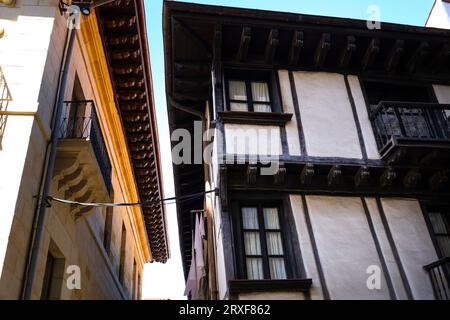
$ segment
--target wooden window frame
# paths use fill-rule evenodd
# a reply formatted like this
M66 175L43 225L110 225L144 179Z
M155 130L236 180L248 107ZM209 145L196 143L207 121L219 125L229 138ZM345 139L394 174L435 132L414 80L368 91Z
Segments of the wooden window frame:
M251 207L255 207L257 210L259 229L257 230L246 230L250 232L258 232L260 237L261 249L261 256L256 256L263 259L263 266L264 280L277 281L281 279L271 279L270 272L269 257L280 257L284 258L286 274L286 279L291 279L295 278L295 266L293 254L291 246L288 245L290 234L286 224L287 222L284 215L284 209L281 201L238 201L237 211L234 217L235 222L234 227L236 234L235 242L236 244L237 270L237 275L239 279L243 279L251 281L259 281L257 280L250 280L247 275L246 258L253 256L246 255L245 251L244 232L247 232L243 227L242 208ZM283 250L284 255L280 256L268 255L266 234L271 231L280 232ZM280 229L275 230L265 229L263 208L277 208L280 227Z
M240 112L231 110L231 103L246 103L248 107L248 110L243 112L255 113L254 108L254 104L264 104L270 106L271 112L255 112L258 113L270 114L275 113L281 113L281 96L277 72L273 70L249 70L228 68L230 69L225 69L224 84L224 93L226 105L226 112ZM245 83L246 88L247 100L240 100L230 99L229 81L240 81ZM269 102L263 102L253 101L253 97L251 85L253 83L265 83L268 85L269 95Z
M430 235L437 254L440 260L447 257L443 254L438 242L437 239L440 236L447 236L450 238L450 204L441 204L425 203L427 204L422 203L422 209L428 229ZM436 233L432 224L430 216L430 213L438 212L442 213L443 210L439 209L440 210L429 209L432 208L440 208L447 209L443 211L446 212L445 217L444 223L446 223L447 230L449 230L449 233Z

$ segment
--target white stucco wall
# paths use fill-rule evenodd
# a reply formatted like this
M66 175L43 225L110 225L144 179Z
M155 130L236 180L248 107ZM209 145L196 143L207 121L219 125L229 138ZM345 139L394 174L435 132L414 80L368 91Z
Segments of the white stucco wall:
M323 295L316 263L315 261L313 248L311 242L310 236L305 219L305 215L302 201L302 197L299 195L290 195L289 197L298 235L300 246L305 272L305 277L312 279L312 285L310 291L310 296L312 300L319 300L323 299Z
M359 142L356 126L353 115L350 102L345 84L344 76L340 74L320 72L295 72L294 75L299 104L302 123L304 130L306 148L309 156L327 157L362 158L362 154Z
M276 126L246 125L234 124L225 124L225 133L226 149L227 155L248 155L271 156L277 156L282 154L281 140L280 135L280 128Z
M429 278L427 274L423 269L424 266L438 260L432 241L425 222L419 202L415 200L403 199L382 199L382 205L396 246L407 278L414 298L417 299L434 299L433 292Z
M280 91L281 89L282 108L284 113L289 113L293 114L292 120L287 123L285 127L287 137L288 137L287 141L289 150L289 155L294 156L300 156L301 154L300 142L297 121L295 110L290 82L289 77L289 72L285 70L280 70L279 73Z
M429 27L437 28L448 29L450 28L450 3L446 3L441 0L435 0L435 2L433 6L430 14L426 23L426 26Z
M306 198L313 230L327 286L331 299L390 299L385 279L382 273L381 290L369 290L366 283L369 276L366 271L369 266L376 265L381 269L381 265L360 198L315 196L307 196Z
M376 236L380 245L380 248L385 261L386 265L392 284L396 299L402 300L406 300L407 296L399 268L397 264L385 230L384 228L375 198L365 198L368 210L373 223Z
M380 156L375 138L374 133L367 109L366 103L363 94L359 80L357 76L352 76L348 76L348 80L352 95L354 100L357 113L366 150L369 159L380 159Z

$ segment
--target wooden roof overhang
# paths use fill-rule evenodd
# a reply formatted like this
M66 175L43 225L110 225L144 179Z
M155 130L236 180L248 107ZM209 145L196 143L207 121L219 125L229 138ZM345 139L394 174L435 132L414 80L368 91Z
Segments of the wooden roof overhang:
M180 128L193 130L193 121L199 118L187 111L199 114L205 112L205 102L212 98L212 71L215 70L215 85L221 86L223 68L265 69L269 70L280 69L336 72L371 78L438 83L450 83L450 31L446 30L382 23L380 30L369 30L366 21L318 16L204 5L165 0L163 18L166 76L166 88L168 99L168 112L171 131ZM186 273L191 259L192 217L190 210L203 208L203 199L198 199L178 206L178 218L182 256ZM175 184L177 197L204 190L203 165L174 165Z
M142 208L153 260L157 262L166 262L169 256L164 208L162 204L163 192L158 136L152 88L151 69L145 21L144 0L118 0L96 9L102 39L118 107L127 141L128 149L133 167L135 180L141 202L151 202L152 204Z

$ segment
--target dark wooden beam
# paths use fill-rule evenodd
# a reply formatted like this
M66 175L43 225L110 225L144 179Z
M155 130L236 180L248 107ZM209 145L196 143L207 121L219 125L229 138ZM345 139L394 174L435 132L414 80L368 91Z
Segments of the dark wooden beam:
M362 67L364 71L366 70L373 65L374 62L377 54L379 53L380 49L380 42L378 38L373 38L369 44L369 45L366 51L362 60Z
M331 47L331 35L328 33L323 33L320 39L314 55L314 63L316 67L322 67L326 59L328 53Z
M221 25L216 25L214 32L213 54L213 62L214 80L214 84L217 86L221 86L222 82L222 77L221 66L220 66L222 58L222 38L223 38Z
M364 166L360 168L355 176L354 181L355 181L355 185L357 188L367 186L369 183L370 175L370 171L368 167L366 166Z
M180 73L196 73L209 74L211 68L210 63L211 62L205 61L198 61L194 62L190 61L184 61L182 62L175 62L174 64L174 68L175 72Z
M418 46L414 52L408 63L407 69L408 68L408 73L414 73L417 68L421 63L429 51L430 46L428 42L422 41Z
M285 181L286 171L285 165L282 163L280 163L278 172L274 175L274 181L275 185L284 185Z
M289 53L289 64L294 65L298 64L300 57L301 51L303 47L304 43L303 36L303 32L299 31L295 31L292 39L291 46Z
M226 165L221 165L220 168L220 185L219 196L220 194L221 207L223 211L227 211L228 207L228 198L227 194L228 184L227 169Z
M251 39L251 28L249 27L244 27L241 36L239 49L237 55L237 60L242 62L246 60L247 60L248 56L249 47Z
M429 186L432 192L440 190L448 183L449 179L448 177L449 173L444 171L438 171L431 176L429 180Z
M396 164L397 164L402 161L405 157L406 153L407 153L406 148L398 148L389 158L387 161L389 165Z
M347 36L347 40L345 46L342 50L339 60L339 67L342 68L347 68L350 62L353 52L356 51L356 40L354 36Z
M306 164L303 168L301 174L300 180L302 185L311 185L314 175L315 171L314 170L314 165L312 164Z
M209 88L210 84L210 80L203 80L196 78L184 78L178 77L174 79L175 87L177 89L182 89L181 91L204 90Z
M385 63L385 67L386 71L391 72L395 72L401 57L404 51L404 40L396 40L390 51Z
M430 65L430 70L432 70L432 72L438 72L442 66L445 62L445 60L449 58L450 56L450 44L443 44L441 48L435 55L432 59Z
M329 186L339 186L342 182L343 175L342 174L341 166L339 165L334 165L336 166L332 166L327 177Z
M392 167L388 167L383 173L380 178L380 183L381 187L386 188L390 187L393 183L396 178L396 174L393 168Z
M254 185L256 182L257 175L258 169L256 164L250 163L249 165L248 163L246 175L247 175L247 183L250 185Z
M176 28L178 26L182 28L195 43L204 50L207 55L209 59L212 58L212 49L211 49L209 44L204 40L193 30L187 25L185 23L178 19L174 19L174 23Z
M416 188L420 181L422 176L420 172L416 169L413 169L409 171L408 172L403 179L403 183L405 188L410 189Z
M270 32L267 42L265 52L265 59L267 63L271 64L273 61L276 54L276 51L279 44L279 31L276 29L272 29Z

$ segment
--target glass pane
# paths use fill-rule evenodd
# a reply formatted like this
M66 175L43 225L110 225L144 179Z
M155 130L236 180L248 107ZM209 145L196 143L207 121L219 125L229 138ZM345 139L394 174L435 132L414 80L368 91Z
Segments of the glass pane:
M261 258L248 258L246 259L247 271L247 278L250 280L260 280L264 279L263 267L262 260Z
M445 257L450 257L450 237L448 236L437 236L436 239L441 252L444 258Z
M264 215L265 227L267 229L280 229L278 213L278 209L276 208L264 208L263 211Z
M287 279L287 277L285 267L285 263L283 258L270 258L269 261L271 279Z
M229 81L229 91L230 99L233 100L240 100L247 101L247 97L246 88L245 82L241 81Z
M246 112L248 111L248 107L247 103L241 103L231 102L230 105L230 110L233 111L237 111Z
M252 89L253 101L256 102L270 102L270 98L268 84L264 82L253 82L251 83Z
M245 251L246 255L261 255L261 251L260 236L259 232L245 232L244 235L244 241Z
M253 207L245 207L242 210L243 229L255 230L259 229L258 217L257 212L257 208Z
M281 237L281 233L279 232L267 232L266 234L267 242L267 246L268 254L271 255L283 255L283 249Z
M446 227L444 218L443 214L439 213L429 213L430 220L432 224L434 232L437 233L447 233L448 231Z
M266 104L254 104L254 112L272 112L271 107L270 105Z

